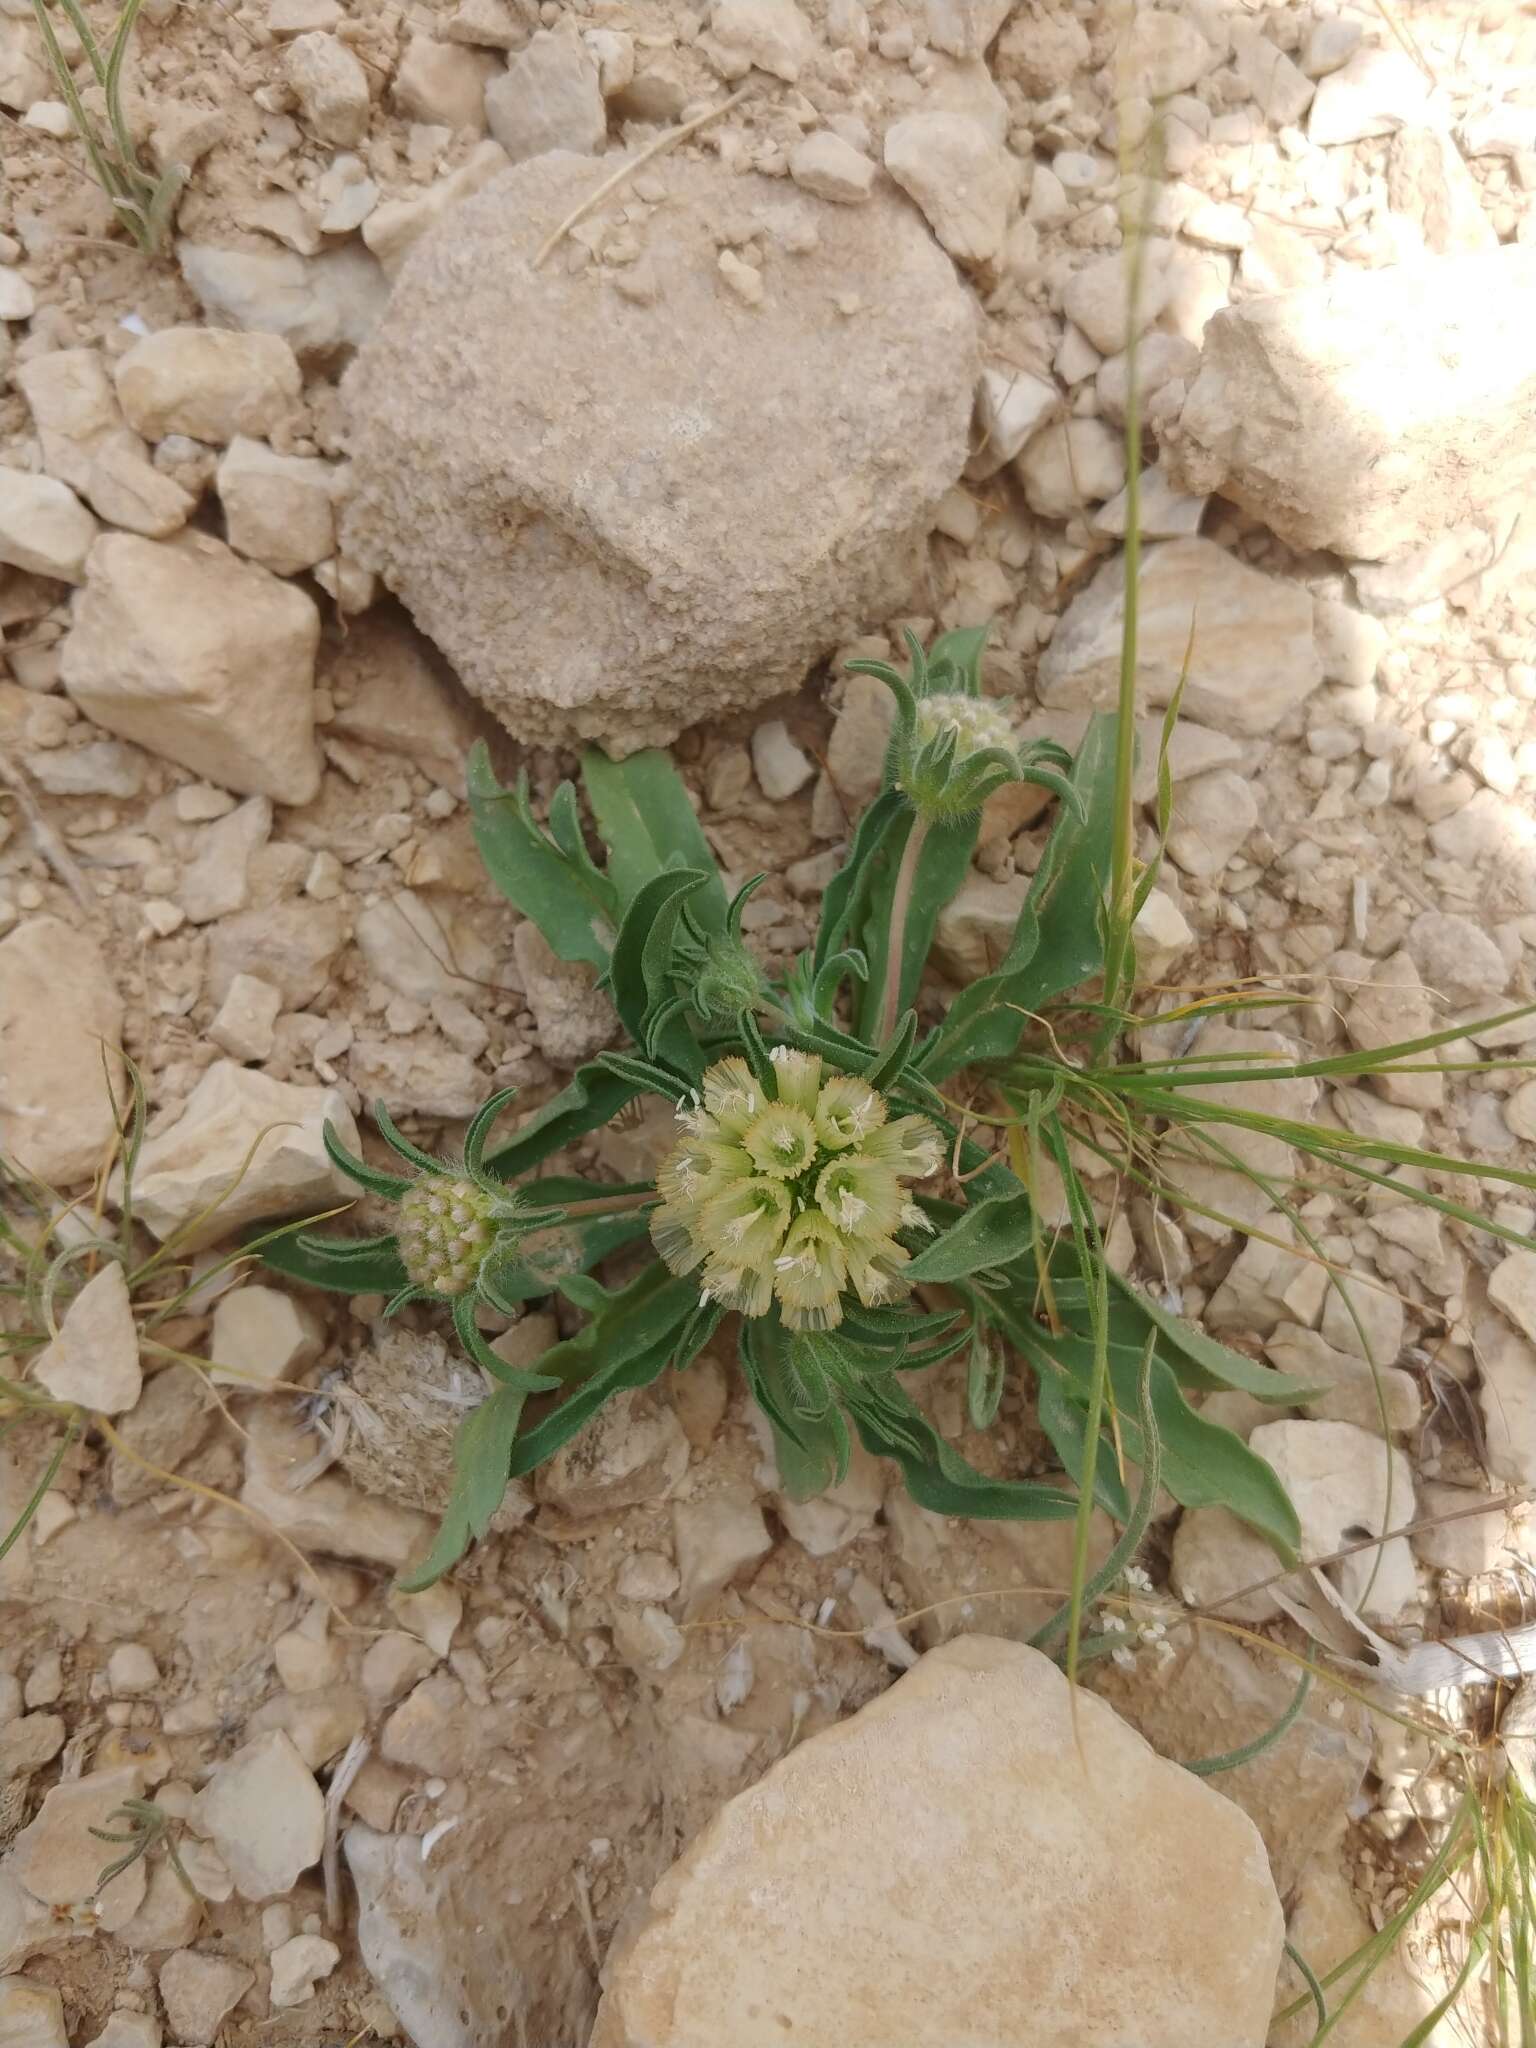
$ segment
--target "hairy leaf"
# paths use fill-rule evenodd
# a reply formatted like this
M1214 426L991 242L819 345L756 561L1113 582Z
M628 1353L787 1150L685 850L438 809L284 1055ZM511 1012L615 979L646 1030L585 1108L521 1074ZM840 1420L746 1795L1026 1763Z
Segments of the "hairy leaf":
M580 860L540 832L529 811L525 789L506 790L497 783L487 747L481 741L472 749L467 766L467 793L476 844L491 880L507 899L533 921L559 957L607 968L610 935L617 922L617 901L611 885L582 853ZM567 838L568 819L562 816L562 831Z
M683 867L703 871L708 881L692 901L692 914L706 932L717 935L725 931L727 903L716 862L681 779L665 750L648 749L615 763L597 748L588 748L582 758L582 774L601 835L610 852L609 870L618 890L621 909L626 909L649 879L669 868Z
M976 1471L934 1428L897 1383L882 1387L878 1402L862 1395L849 1398L847 1405L866 1449L874 1455L890 1457L899 1465L910 1496L931 1512L988 1519L1071 1520L1076 1509L1072 1494L1039 1482L990 1478Z
M472 1541L483 1537L505 1494L510 1477L514 1443L528 1392L520 1386L500 1385L461 1421L455 1438L453 1486L434 1542L426 1559L398 1580L401 1591L418 1592L436 1582L460 1560Z
M308 1286L350 1294L375 1293L392 1296L409 1282L393 1233L364 1238L331 1237L317 1232L299 1231L270 1239L260 1247L262 1262L274 1271Z
M501 1180L512 1181L583 1134L609 1123L628 1102L643 1091L640 1082L612 1071L597 1061L579 1067L566 1088L535 1112L511 1140L486 1160L486 1172Z
M963 1279L981 1271L1003 1266L1030 1250L1030 1204L1027 1194L1021 1189L972 1204L945 1230L911 1259L904 1272L913 1283L944 1283Z

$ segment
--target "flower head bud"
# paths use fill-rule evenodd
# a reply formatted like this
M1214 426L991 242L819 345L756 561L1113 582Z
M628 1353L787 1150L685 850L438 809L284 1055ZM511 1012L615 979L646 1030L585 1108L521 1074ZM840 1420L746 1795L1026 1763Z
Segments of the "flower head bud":
M400 1198L398 1240L402 1262L413 1285L444 1297L465 1293L476 1284L481 1267L500 1235L503 1248L507 1239L499 1230L495 1200L469 1180L424 1179L411 1186Z
M1004 708L994 701L961 693L931 695L918 701L916 717L916 741L923 748L942 734L952 731L956 734L955 761L957 765L978 752L988 748L1010 751L1017 745L1017 734Z
M909 1257L897 1234L932 1227L905 1185L936 1170L942 1155L937 1133L921 1116L890 1119L884 1098L866 1082L836 1072L824 1079L820 1057L779 1046L771 1051L775 1096L770 1101L743 1059L722 1060L705 1074L700 1099L679 1109L683 1133L656 1177L661 1200L651 1219L652 1240L668 1268L681 1275L700 1269L701 1297L750 1316L765 1314L776 1299L788 1328L831 1329L843 1319L843 1294L849 1287L867 1307L899 1299L908 1291L902 1271Z

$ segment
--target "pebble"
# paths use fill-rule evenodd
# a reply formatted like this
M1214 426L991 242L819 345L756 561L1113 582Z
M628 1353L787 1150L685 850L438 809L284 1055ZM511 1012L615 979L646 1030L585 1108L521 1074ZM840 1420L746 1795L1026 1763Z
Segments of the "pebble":
M98 1414L115 1415L132 1408L139 1399L142 1383L137 1332L122 1264L112 1259L82 1286L62 1317L57 1336L33 1362L32 1375L56 1400L76 1403Z
M99 530L97 521L68 486L51 477L0 466L0 561L12 567L73 584L85 582L87 557Z
M61 1993L53 1987L31 1981L18 1975L0 1975L0 2048L70 2048L65 2028Z
M215 1306L210 1347L213 1383L237 1386L248 1392L259 1392L279 1381L296 1381L320 1357L325 1341L324 1326L311 1307L275 1287L251 1283L224 1292Z
M1356 978L1362 984L1344 1012L1345 1029L1353 1046L1374 1051L1429 1035L1438 1020L1411 953L1402 949L1384 961L1360 962ZM1388 1071L1372 1074L1371 1084L1387 1101L1414 1109L1433 1109L1444 1105L1445 1081L1439 1073L1396 1073ZM1406 1064L1420 1066L1428 1063L1422 1057Z
M153 1691L160 1681L159 1668L153 1654L146 1645L131 1642L116 1645L108 1656L107 1675L114 1697L131 1699L141 1697Z
M1000 255L1010 215L1017 201L1017 177L1007 152L978 121L965 114L929 112L906 116L886 129L883 158L888 173L919 206L944 249L960 263L987 265Z
M1431 89L1421 69L1407 53L1397 48L1369 45L1358 48L1341 67L1330 70L1317 85L1307 125L1308 138L1314 146L1333 147L1389 135L1399 128L1424 125L1429 117Z
M985 368L976 385L975 414L977 442L966 464L966 475L979 480L991 476L1018 455L1039 429L1061 409L1061 396L1055 384L1021 369Z
M773 802L787 801L801 790L816 772L815 764L792 739L783 720L766 721L754 729L750 743L753 767L764 796Z
M1123 257L1117 254L1092 260L1068 279L1062 293L1062 306L1067 318L1076 324L1102 356L1113 357L1125 350L1131 337L1133 310L1129 305ZM1133 316L1137 334L1149 327L1161 310L1167 295L1166 278L1157 261L1149 257L1146 263L1142 290Z
M1517 1248L1508 1251L1490 1276L1488 1287L1489 1300L1519 1328L1526 1338L1536 1343L1536 1253Z
M486 132L486 87L503 69L494 56L456 42L437 40L433 35L413 33L397 66L392 89L396 105L408 118L479 136Z
M197 1803L197 1821L223 1859L241 1896L256 1903L289 1892L302 1872L319 1861L324 1839L324 1801L312 1774L287 1734L275 1730L246 1743L214 1770Z
M28 282L13 270L0 269L0 320L11 322L31 319L36 303L34 290Z
M1231 770L1219 770L1181 782L1175 788L1167 851L1174 864L1193 879L1207 880L1219 876L1232 861L1260 818L1250 779Z
M295 410L301 391L301 372L291 347L277 335L184 326L165 329L139 341L118 360L114 372L118 399L131 427L152 441L175 433L222 447L238 435L265 435L283 426Z
M316 1984L330 1975L340 1962L341 1952L336 1944L318 1935L300 1934L281 1944L271 1952L271 2004L279 2010L303 2004L313 1997Z
M280 455L259 441L237 435L230 443L217 469L217 489L224 513L227 539L234 550L280 575L295 575L318 564L335 553L336 537L331 466L320 458Z
M1098 418L1074 418L1046 426L1032 438L1014 464L1030 508L1044 518L1064 521L1087 508L1116 496L1125 485L1125 454L1123 436Z
M792 85L815 54L815 44L807 21L796 0L714 0L709 23L710 38L728 61L725 74L733 81L755 67Z
M680 1600L684 1618L693 1618L705 1609L723 1589L762 1560L772 1550L772 1539L759 1507L749 1494L732 1490L709 1497L672 1504L674 1547L680 1579Z
M270 1057L273 1048L275 1025L282 1008L282 993L260 977L237 973L209 1027L209 1037L223 1051L241 1062L261 1062Z
M182 2043L212 2042L222 2021L256 1981L253 1970L231 1958L184 1949L168 1957L159 1970L159 1990L173 2035Z
M134 1915L144 1898L147 1874L143 1860L135 1861L98 1891L98 1879L106 1860L101 1842L89 1832L93 1827L114 1828L119 1824L110 1818L125 1799L141 1796L144 1780L136 1767L125 1766L62 1782L47 1792L33 1821L16 1836L9 1857L9 1871L33 1897L50 1907L78 1910L95 1899L95 1925L105 1932L116 1932Z
M370 113L368 78L357 56L336 36L324 31L311 31L299 35L285 48L284 74L298 102L303 119L320 141L342 148L356 147L366 139Z
M799 187L827 201L855 205L869 199L877 169L872 159L830 130L820 130L806 137L792 150L789 160L790 176Z

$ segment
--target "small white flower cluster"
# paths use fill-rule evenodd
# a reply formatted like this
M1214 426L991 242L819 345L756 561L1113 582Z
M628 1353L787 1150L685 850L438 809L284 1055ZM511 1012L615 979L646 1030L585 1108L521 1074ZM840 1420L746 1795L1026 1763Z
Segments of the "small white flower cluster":
M1155 1652L1160 1666L1166 1666L1178 1654L1167 1638L1165 1623L1158 1617L1155 1606L1148 1618L1143 1619L1134 1600L1129 1603L1131 1620L1119 1614L1102 1615L1099 1620L1099 1628L1106 1635L1123 1636L1127 1639L1110 1652L1112 1661L1122 1669L1134 1669L1138 1649L1150 1649ZM1126 1567L1123 1577L1125 1586L1132 1595L1141 1595L1150 1600L1157 1600L1156 1591L1148 1574L1142 1566L1132 1564Z
M678 1275L703 1267L700 1296L748 1316L764 1315L776 1301L790 1329L830 1330L842 1321L845 1288L868 1307L902 1300L910 1289L901 1272L910 1255L897 1236L933 1228L905 1185L936 1172L942 1155L937 1131L915 1114L890 1119L884 1098L863 1080L836 1072L824 1077L819 1056L777 1046L771 1052L776 1093L769 1096L740 1057L720 1061L703 1076L702 1097L677 1112L684 1132L656 1175L661 1200L651 1223L652 1240L666 1265Z
M1017 736L1007 712L994 701L961 693L940 693L921 699L918 704L916 729L918 744L924 746L941 732L952 729L957 733L956 761L988 748L1013 749L1017 742Z

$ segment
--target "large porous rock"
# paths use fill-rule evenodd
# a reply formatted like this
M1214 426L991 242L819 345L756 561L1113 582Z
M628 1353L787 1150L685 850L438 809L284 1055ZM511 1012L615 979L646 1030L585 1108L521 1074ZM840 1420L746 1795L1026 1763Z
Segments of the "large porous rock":
M690 722L772 698L867 618L884 616L910 593L914 547L963 464L976 357L974 305L914 210L888 190L858 208L830 208L788 184L673 157L646 168L664 198L655 222L618 220L634 196L625 191L578 228L579 243L606 247L613 261L574 266L570 241L535 269L539 245L595 185L591 158L554 151L509 169L467 200L408 258L386 317L347 375L355 493L345 522L343 550L381 573L474 691L525 741L600 738L620 752L668 740Z
M651 1895L652 1914L611 1966L593 2048L778 2048L789 2039L859 2048L1100 2048L1256 2048L1264 2041L1284 1930L1260 1835L1239 1808L1177 1766L1163 1761L1100 1699L1077 1697L1049 1659L1019 1643L971 1635L945 1644L854 1717L807 1740L724 1807Z
M1512 246L1487 253L1422 261L1383 270L1341 272L1325 284L1257 299L1217 313L1205 329L1203 363L1181 415L1171 459L1175 480L1192 493L1217 491L1259 518L1290 544L1376 561L1401 553L1450 528L1472 523L1493 502L1526 498L1536 480L1536 366L1528 342L1536 316L1536 249Z
M1212 541L1189 537L1146 549L1138 583L1138 695L1149 708L1167 705L1188 670L1182 706L1185 716L1230 735L1256 737L1270 733L1323 679L1314 637L1312 600L1304 587L1252 570ZM1110 708L1116 699L1124 622L1125 562L1117 555L1069 605L1039 666L1038 689L1042 704L1076 710Z

